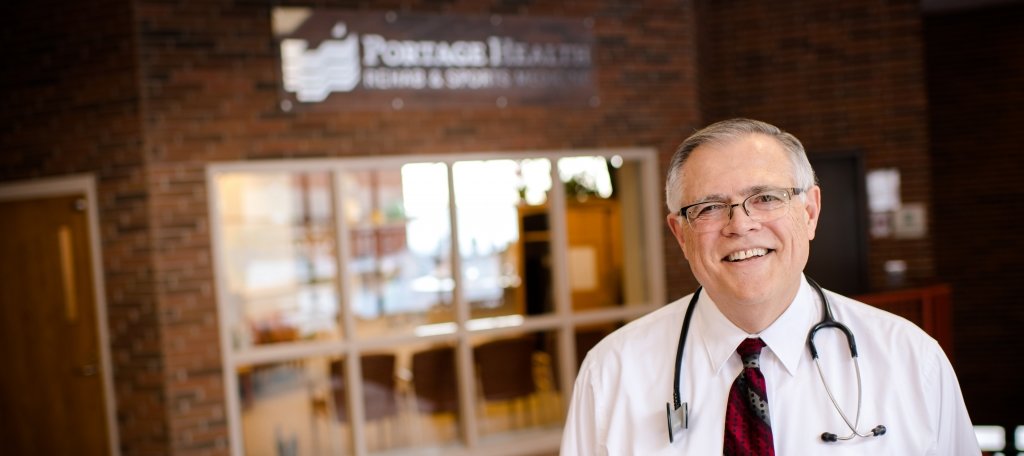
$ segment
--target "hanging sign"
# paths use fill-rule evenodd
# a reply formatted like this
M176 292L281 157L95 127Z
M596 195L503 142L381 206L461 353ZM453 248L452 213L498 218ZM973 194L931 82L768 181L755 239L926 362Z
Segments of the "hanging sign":
M592 21L583 19L494 16L489 17L389 12L371 12L280 7L273 10L273 26L280 52L282 91L281 109L354 110L487 106L501 108L514 105L595 105L597 100L592 81Z

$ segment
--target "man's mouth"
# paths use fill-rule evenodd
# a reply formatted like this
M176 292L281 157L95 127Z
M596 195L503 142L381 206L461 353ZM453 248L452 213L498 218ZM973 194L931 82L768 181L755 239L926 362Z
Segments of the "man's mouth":
M770 249L760 248L751 248L753 249L739 250L728 255L722 260L729 262L738 262L750 259L764 256L774 251Z

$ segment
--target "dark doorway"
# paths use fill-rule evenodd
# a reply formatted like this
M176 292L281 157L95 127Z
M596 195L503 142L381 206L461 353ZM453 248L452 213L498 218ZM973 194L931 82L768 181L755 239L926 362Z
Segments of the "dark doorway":
M867 259L866 242L867 225L864 169L859 151L813 155L810 161L817 175L822 191L822 212L819 220L815 238L812 242L806 273L824 287L841 294L854 295L866 292Z

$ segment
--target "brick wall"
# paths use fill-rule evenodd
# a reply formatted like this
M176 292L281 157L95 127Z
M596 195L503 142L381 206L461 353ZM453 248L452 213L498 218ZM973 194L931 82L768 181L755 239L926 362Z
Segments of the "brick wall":
M39 2L15 7L16 21L3 31L5 63L18 71L2 73L0 117L0 177L2 181L90 171L99 175L102 233L122 449L125 454L226 454L226 430L204 171L210 161L635 146L651 146L660 150L663 169L675 145L703 122L738 115L767 119L800 136L811 153L862 150L868 167L899 167L903 176L903 201L931 203L932 163L929 150L921 17L914 2L851 1L836 5L818 2L688 1L492 1L312 2L313 6L376 10L594 18L597 83L601 104L592 108L451 109L348 113L280 112L276 47L270 34L270 5L278 2L242 1L174 2L151 0L94 0L78 9ZM908 260L911 280L928 280L948 273L946 252L933 254L932 239L871 241L869 255L871 285L883 285L882 263L891 257ZM692 291L694 281L667 231L665 250L669 298ZM957 345L986 331L980 317L965 313L958 294L957 316L975 322L964 335L958 326ZM985 385L980 374L960 374L980 382L965 388L970 406ZM936 236L956 245L959 235L935 223ZM1004 303L985 312L1010 312L1012 296L988 294ZM935 181L945 182L960 165L935 169ZM936 188L937 202L951 196Z
M935 217L936 260L939 276L952 283L956 310L955 338L960 380L968 407L976 424L1024 425L1024 415L1019 406L1024 400L1019 381L1009 374L1015 367L1000 368L1024 350L1018 329L1024 325L1024 308L1020 304L1024 289L1024 271L1018 254L1024 245L1016 228L1024 225L1024 159L1020 150L1024 140L1024 112L1019 108L1024 102L1024 36L1019 25L1024 18L1024 4L965 13L930 16L924 21L927 49L935 206L942 211Z
M166 411L160 325L157 311L156 276L151 264L150 184L145 172L139 111L140 94L135 57L132 11L128 2L113 0L94 0L78 2L17 2L6 7L11 20L0 32L3 66L0 78L0 182L87 172L97 175L100 229L108 311L120 444L123 454L164 454L167 448Z
M601 102L599 107L557 108L524 107L339 113L282 112L280 108L277 48L270 34L270 2L184 2L136 1L141 71L143 82L146 174L152 238L151 253L162 334L170 450L175 454L223 454L226 450L226 427L206 199L205 166L210 161L304 157L329 157L630 146L653 146L668 154L696 122L697 110L692 58L692 16L686 5L675 1L647 2L640 6L610 1L568 2L378 2L354 6L349 2L317 2L316 6L461 14L505 14L595 19L597 83ZM682 265L676 265L675 274L685 273Z
M896 167L902 175L902 201L930 204L930 168L923 47L918 1L859 0L839 2L815 2L797 1L763 2L749 1L699 1L701 110L705 122L740 116L766 120L798 136L810 155L834 152L861 151L866 169ZM884 261L900 258L908 263L907 276L910 282L928 281L935 277L931 238L916 240L874 239L868 244L868 285L874 290L885 286Z

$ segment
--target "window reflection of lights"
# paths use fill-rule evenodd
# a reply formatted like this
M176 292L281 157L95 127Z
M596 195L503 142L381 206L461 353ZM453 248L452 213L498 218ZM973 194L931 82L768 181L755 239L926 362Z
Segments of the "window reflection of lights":
M1005 429L1000 426L987 426L975 425L974 429L980 448L984 451L995 451L1004 449L1006 442Z
M518 226L516 206L519 200L517 170L518 164L511 160L492 160L488 161L461 161L454 164L453 169L456 194L455 203L458 211L460 244L459 250L468 254L481 255L489 255L506 250L518 237Z
M507 316L493 317L469 320L466 326L468 330L472 331L514 327L521 326L525 320L522 315L508 315ZM433 336L438 335L451 334L455 332L457 328L456 323L450 322L445 323L439 323L422 325L415 327L414 334L417 336Z
M482 330L522 326L524 319L522 315L508 315L506 316L484 318L469 320L466 325L468 329L472 331L477 330Z
M412 279L411 286L412 290L419 292L428 293L449 292L454 289L454 280L450 278L441 278L431 275L426 275Z
M545 203L547 198L547 192L551 189L550 161L546 159L528 159L520 161L520 170L522 181L522 195L527 205L541 205Z
M445 323L437 323L417 326L414 330L414 334L420 337L450 334L454 333L457 327L456 323L449 322Z
M581 180L594 190L603 198L607 198L611 196L613 190L610 176L608 172L606 161L603 157L571 157L563 158L558 161L558 168L560 179L564 182L568 182L574 179Z
M620 168L623 164L623 158L619 155L614 155L609 159L609 163L612 167L616 168Z
M415 254L427 256L443 256L449 244L443 241L449 239L448 192L447 167L442 163L418 163L403 165L401 169L403 210L407 220L407 247Z

